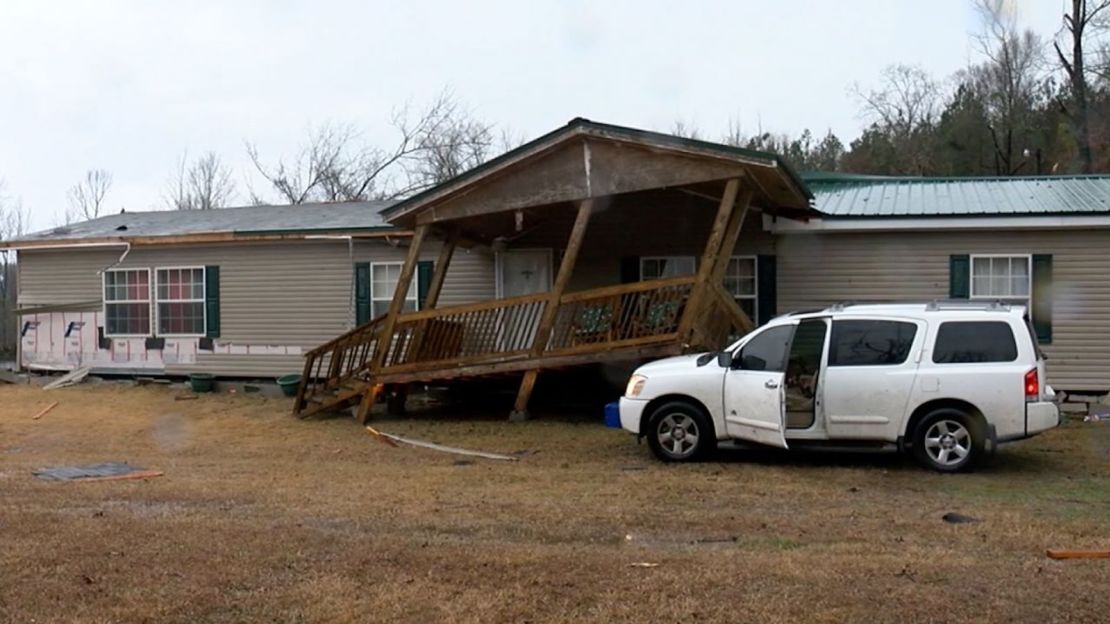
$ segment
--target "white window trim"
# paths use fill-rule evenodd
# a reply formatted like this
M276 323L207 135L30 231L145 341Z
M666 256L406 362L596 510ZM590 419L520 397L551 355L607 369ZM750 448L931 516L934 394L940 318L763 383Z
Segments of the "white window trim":
M697 256L693 255L659 255L657 256L641 256L639 259L639 271L640 281L644 281L647 279L667 279L665 278L644 278L644 263L648 261L690 259L693 261L694 267L694 274L696 274L698 261Z
M370 301L370 312L371 318L374 318L374 305L376 301L382 301L391 302L394 295L392 292L382 298L375 297L375 288L374 271L376 266L395 266L400 267L403 272L404 262L370 262L369 275ZM411 297L406 296L406 300L411 299L414 304L414 310L419 310L419 281L418 271L414 271L410 285ZM398 281L398 287L400 287L400 278Z
M753 309L758 315L758 293L759 289L758 285L759 281L758 266L758 255L737 255L730 257L730 263L732 259L739 260L751 260L753 268L753 293L750 295L733 295L735 299L749 299L753 301ZM753 317L752 322L758 322ZM727 266L726 271L727 274Z
M1033 275L1032 254L1012 253L994 253L992 254L971 254L968 269L969 299L1001 301L1014 300L1024 300L1030 319L1032 314ZM975 290L974 268L976 259L990 259L992 258L1022 258L1026 260L1027 266L1027 295L1003 297L994 295L976 295Z
M207 336L207 288L205 266L160 266L153 269L155 280L152 295L152 316L153 324L151 328L153 335L174 338L198 338ZM203 328L201 333L190 333L182 334L170 333L162 334L156 332L160 324L158 303L194 303L201 302ZM159 271L170 271L173 270L200 270L201 274L202 295L200 299L170 299L162 300L158 298L157 277Z
M150 268L137 267L135 268L118 268L106 270L101 273L102 282L101 287L102 311L104 322L105 337L116 338L144 338L152 336L156 321L155 317L153 283L153 276ZM116 334L108 332L108 322L107 305L112 304L138 304L146 302L149 312L149 332L144 334ZM146 300L106 300L106 277L110 273L141 272L146 270L147 276L147 285L148 291Z

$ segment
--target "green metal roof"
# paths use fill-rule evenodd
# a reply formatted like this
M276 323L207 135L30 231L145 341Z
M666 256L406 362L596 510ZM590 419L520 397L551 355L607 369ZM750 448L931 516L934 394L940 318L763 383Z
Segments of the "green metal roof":
M819 172L801 174L815 196L814 208L832 218L884 217L995 216L1024 216L1110 213L1110 175L1050 176L998 178L976 177L895 177Z

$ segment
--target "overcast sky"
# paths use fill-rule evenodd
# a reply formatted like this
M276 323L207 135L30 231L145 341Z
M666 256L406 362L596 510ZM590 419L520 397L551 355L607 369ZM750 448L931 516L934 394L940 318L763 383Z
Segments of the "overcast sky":
M218 2L151 1L41 2L0 0L0 179L31 211L34 228L52 227L66 207L66 190L90 168L104 168L115 178L108 200L109 211L161 209L167 181L182 153L218 152L235 170L242 204L250 171L243 140L274 157L291 152L313 126L329 121L356 123L368 141L389 145L394 139L388 121L392 110L410 100L417 107L447 87L480 118L531 139L576 117L665 131L679 118L700 128L707 138L718 138L733 119L747 132L835 131L846 143L859 133L858 105L847 91L852 83L873 84L884 66L897 62L917 64L944 77L976 60L968 35L979 28L970 0L847 0L525 1L417 2L314 1ZM1023 24L1048 37L1058 30L1065 0L1024 0L1016 3Z

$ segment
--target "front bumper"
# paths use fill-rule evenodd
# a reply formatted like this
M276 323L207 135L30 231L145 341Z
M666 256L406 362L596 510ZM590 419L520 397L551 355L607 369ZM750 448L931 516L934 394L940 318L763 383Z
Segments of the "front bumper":
M619 403L619 410L621 425L623 429L635 434L640 434L640 428L643 412L649 402L647 400L633 399L622 397Z
M1060 423L1059 410L1056 404L1051 402L1035 402L1026 404L1026 428L1025 435L1030 436L1058 426Z

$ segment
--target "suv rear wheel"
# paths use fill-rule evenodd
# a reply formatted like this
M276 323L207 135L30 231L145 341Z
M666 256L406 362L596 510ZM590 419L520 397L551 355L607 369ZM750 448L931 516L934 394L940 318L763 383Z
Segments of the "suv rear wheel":
M685 402L676 401L664 404L655 409L649 418L647 434L650 448L659 459L670 462L694 461L705 457L716 448L716 437L710 422L703 412L695 406Z
M913 438L913 452L918 461L926 467L942 472L957 472L971 468L984 452L984 441L983 436L972 417L961 410L950 408L942 408L929 413L918 425Z

